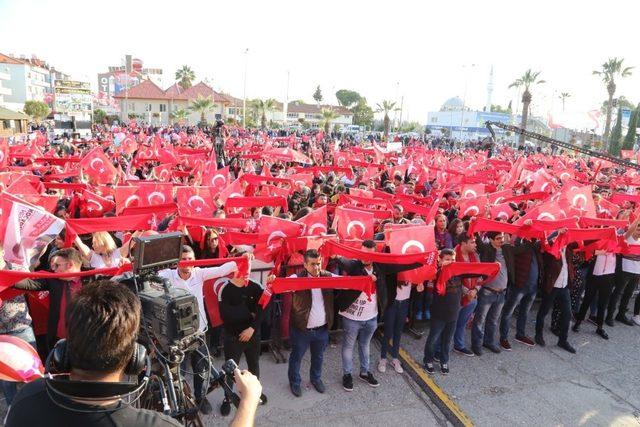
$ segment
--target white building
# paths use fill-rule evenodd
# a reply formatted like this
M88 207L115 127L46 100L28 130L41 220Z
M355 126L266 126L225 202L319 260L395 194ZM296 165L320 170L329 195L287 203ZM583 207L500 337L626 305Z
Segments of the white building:
M49 66L44 62L34 57L29 59L25 58L16 58L0 53L0 70L9 75L10 77L3 85L12 92L3 94L3 102L5 107L17 111L21 111L24 107L25 102L31 100L43 101L51 105L52 99L52 91L50 71Z
M273 111L270 120L287 125L298 125L302 123L307 123L313 128L319 127L322 120L322 109L332 110L338 115L332 122L332 128L336 125L340 127L353 124L353 113L347 108L342 106L310 104L295 102L288 102L287 111L287 116L285 121L282 103L277 103L276 109Z
M8 85L9 80L10 82L11 77L9 73L9 68L4 64L0 63L0 107L5 106L5 97L12 95L12 90Z

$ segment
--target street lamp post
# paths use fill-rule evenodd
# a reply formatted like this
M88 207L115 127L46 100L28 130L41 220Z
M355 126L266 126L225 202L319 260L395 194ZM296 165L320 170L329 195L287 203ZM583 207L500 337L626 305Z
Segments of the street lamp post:
M248 53L249 48L246 48L244 54L245 58L244 69L244 73L243 94L243 128L246 128L246 87L247 75Z

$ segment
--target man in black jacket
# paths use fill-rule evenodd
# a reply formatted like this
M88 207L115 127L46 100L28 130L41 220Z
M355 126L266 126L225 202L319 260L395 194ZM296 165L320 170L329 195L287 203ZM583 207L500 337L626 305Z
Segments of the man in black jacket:
M260 327L263 316L262 306L258 303L263 291L262 287L257 283L251 280L247 281L243 278L220 278L215 283L224 330L224 352L226 360L232 359L238 364L243 353L245 354L249 371L259 378L260 335ZM226 416L230 413L231 403L226 397L220 408L221 415ZM262 393L261 400L262 404L266 403L267 397ZM229 385L233 387L233 381L229 379Z
M353 380L352 376L353 364L353 348L357 339L360 359L360 373L359 378L372 387L376 387L380 384L373 376L369 369L370 359L369 349L371 339L377 327L377 315L386 308L388 295L393 294L394 301L397 284L397 273L417 268L423 265L418 263L406 265L375 263L369 261L351 260L340 257L335 257L338 267L348 276L371 276L376 284L376 293L370 296L363 292L357 291L340 291L336 299L344 330L342 354L343 372L343 388L347 391L353 391ZM375 252L377 244L372 240L365 240L362 244L362 251Z
M50 278L34 280L30 279L25 279L13 285L17 289L36 291L49 291L50 302L48 320L47 338L46 343L48 353L58 340L66 337L65 318L65 309L71 298L82 286L82 281L78 276L64 279ZM75 248L67 248L56 251L50 261L50 265L53 272L60 274L69 273L78 273L81 271L82 261L80 253Z

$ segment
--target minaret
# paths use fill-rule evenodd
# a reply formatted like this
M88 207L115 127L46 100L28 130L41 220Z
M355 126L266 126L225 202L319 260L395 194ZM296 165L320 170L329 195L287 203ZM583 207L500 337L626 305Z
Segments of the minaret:
M487 89L487 100L485 110L487 112L491 112L491 107L493 87L493 76L494 78L493 66L491 66L490 74Z

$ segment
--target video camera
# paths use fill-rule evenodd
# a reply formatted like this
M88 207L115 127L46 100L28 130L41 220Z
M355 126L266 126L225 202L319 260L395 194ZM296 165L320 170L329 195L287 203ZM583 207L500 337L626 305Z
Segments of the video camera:
M132 251L133 274L137 293L140 299L142 307L141 331L139 335L140 342L148 347L155 347L173 361L178 362L178 356L188 350L198 348L198 340L202 338L198 332L199 322L199 313L197 300L195 296L186 290L170 286L167 280L157 275L158 271L168 268L176 268L179 261L182 249L182 233L169 233L161 235L147 236L134 238L135 245Z

